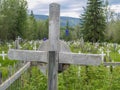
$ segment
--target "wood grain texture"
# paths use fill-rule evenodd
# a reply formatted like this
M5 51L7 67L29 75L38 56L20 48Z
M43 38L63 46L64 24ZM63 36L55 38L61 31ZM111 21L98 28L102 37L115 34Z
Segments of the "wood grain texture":
M59 51L59 45L60 31L60 5L56 3L51 3L49 6L49 47L50 45L49 51Z
M120 66L120 62L104 62L103 65L108 66Z
M60 47L59 51L62 52L71 52L69 47L66 43L65 41L59 40L59 49ZM50 50L49 47L50 47L49 44L49 40L47 40L43 42L42 43L39 47L38 50L41 51L49 51Z
M9 50L8 54L8 58L12 60L16 60L29 61L33 61L46 62L44 63L48 62L48 60L47 56L48 58L47 53L46 51L40 51L26 50L16 50L12 49L10 50Z
M58 65L58 55L59 57L58 53L60 50L60 44L59 40L60 36L60 5L56 3L51 3L49 6L49 56L48 71L48 90L55 90L59 89L56 87L58 86L57 83Z
M57 72L58 68L57 70L58 66L56 61L57 57L57 53L54 51L49 51L49 58L48 71L48 90L57 90L57 73L58 71Z
M102 64L102 56L99 54L84 54L72 53L64 52L60 52L59 55L59 63L73 64L84 65L98 65Z

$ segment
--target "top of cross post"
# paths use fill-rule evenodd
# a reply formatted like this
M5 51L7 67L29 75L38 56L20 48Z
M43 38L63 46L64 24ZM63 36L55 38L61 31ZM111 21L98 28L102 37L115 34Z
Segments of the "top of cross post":
M21 40L20 36L19 36L15 39L17 40Z
M59 44L60 30L60 5L56 3L51 3L49 6L49 43L50 47L49 50L52 51L59 51Z
M49 5L51 6L59 6L60 8L60 5L58 3L54 2Z

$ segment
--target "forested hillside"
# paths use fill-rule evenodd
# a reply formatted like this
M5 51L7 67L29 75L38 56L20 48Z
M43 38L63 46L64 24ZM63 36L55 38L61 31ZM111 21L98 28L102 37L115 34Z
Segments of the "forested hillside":
M70 26L74 27L75 26L79 24L80 23L80 19L79 18L67 17L68 16L64 17L66 16L61 16L60 19L61 23L61 27L65 27L66 25L67 20L68 21ZM34 15L35 19L38 20L47 20L48 18L48 16L46 15Z

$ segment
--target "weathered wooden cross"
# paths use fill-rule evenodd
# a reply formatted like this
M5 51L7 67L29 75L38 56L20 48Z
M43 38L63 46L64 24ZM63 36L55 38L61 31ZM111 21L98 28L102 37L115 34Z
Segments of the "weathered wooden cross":
M0 53L0 56L2 56L2 59L5 60L5 56L7 56L7 55L3 50L1 55Z
M8 48L11 49L12 45L10 44L8 44Z
M48 63L48 90L57 90L57 83L58 65L59 63L70 64L87 65L100 65L102 62L102 55L100 54L84 54L72 53L67 45L64 41L62 41L59 39L60 35L60 5L56 3L51 3L49 7L49 40L43 42L38 51L30 50L20 50L10 49L8 53L8 57L13 60L13 59L18 60L30 61L34 61L44 63Z

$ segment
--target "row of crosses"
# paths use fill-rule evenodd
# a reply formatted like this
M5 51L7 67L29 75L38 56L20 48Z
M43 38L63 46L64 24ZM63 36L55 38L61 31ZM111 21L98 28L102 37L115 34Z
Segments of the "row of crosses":
M18 49L19 45L19 41L22 39L18 36L18 37L15 41L15 48L17 49ZM1 57L2 55L2 59L5 60L5 58L7 55L3 50L1 54L0 55ZM12 45L10 43L9 45L8 43L8 47L10 50ZM16 47L17 47L17 48L16 48Z
M49 39L43 42L39 49L40 50L34 51L36 50L24 50L10 49L8 53L8 55L9 59L14 60L19 60L32 62L47 63L48 65L48 90L57 90L57 84L58 66L60 64L67 64L90 65L100 65L102 62L103 56L100 54L85 54L79 53L81 54L76 53L72 53L69 48L65 42L60 40L59 37L60 39L60 5L56 3L51 3L49 6Z

